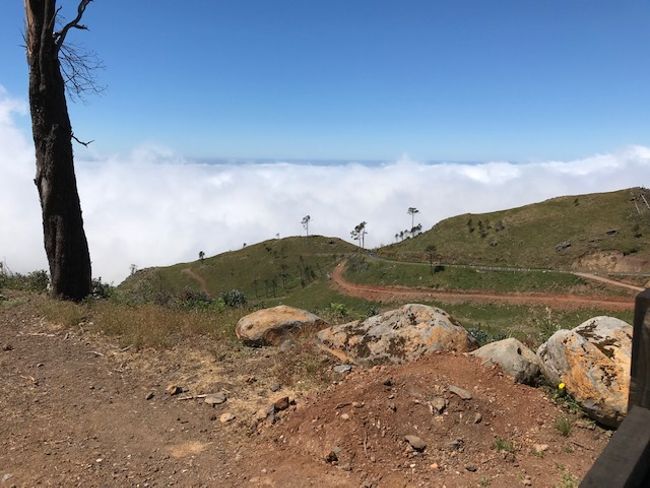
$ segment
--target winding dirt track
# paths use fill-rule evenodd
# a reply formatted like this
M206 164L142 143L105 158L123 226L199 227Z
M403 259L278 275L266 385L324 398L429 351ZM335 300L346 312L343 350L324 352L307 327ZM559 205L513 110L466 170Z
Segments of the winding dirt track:
M331 276L333 286L344 294L373 301L386 302L427 299L436 300L447 303L462 303L466 302L483 303L497 303L515 305L540 305L558 309L596 308L604 310L630 310L634 308L634 297L600 296L586 296L567 294L519 293L499 293L480 291L441 291L424 288L419 288L400 286L389 286L358 284L348 281L344 276L345 262L341 262L334 270Z

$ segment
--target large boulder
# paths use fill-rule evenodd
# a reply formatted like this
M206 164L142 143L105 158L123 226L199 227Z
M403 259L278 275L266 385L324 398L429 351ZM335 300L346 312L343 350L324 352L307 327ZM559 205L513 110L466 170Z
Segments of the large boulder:
M539 361L535 353L515 338L508 338L503 340L490 343L472 352L471 354L481 359L484 364L496 364L502 369L504 373L514 378L516 382L527 384L533 384L540 373Z
M564 383L568 392L575 398L592 418L608 426L615 427L619 425L627 411L631 358L632 326L617 318L600 316L588 320L572 330L561 330L552 335L539 349L537 353L543 373L552 384Z
M476 348L476 341L462 326L443 310L425 305L410 304L397 309L359 321L334 326L321 330L317 336L320 347L343 361L363 365L367 365L391 362L396 363L414 360L428 353L439 351L455 351L464 352Z
M307 311L292 307L282 305L271 308L260 310L241 318L236 325L235 332L238 338L247 345L253 346L278 345L289 335L306 328L319 328L328 324L319 317Z

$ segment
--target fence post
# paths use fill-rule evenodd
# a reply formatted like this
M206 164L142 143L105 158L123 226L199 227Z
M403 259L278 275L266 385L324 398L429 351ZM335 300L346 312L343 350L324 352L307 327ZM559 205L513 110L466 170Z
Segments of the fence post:
M637 406L650 409L650 289L647 289L637 295L635 303L635 311L632 344L631 376L630 383L628 405L628 411L630 411L632 406Z

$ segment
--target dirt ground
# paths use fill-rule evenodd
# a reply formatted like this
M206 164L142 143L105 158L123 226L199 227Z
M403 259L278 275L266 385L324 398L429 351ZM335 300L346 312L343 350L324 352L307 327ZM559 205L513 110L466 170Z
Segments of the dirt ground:
M553 422L566 414L550 401L542 390L516 385L497 370L485 368L466 356L439 355L408 365L354 371L346 376L334 375L326 388L299 389L275 388L265 370L284 353L277 348L245 350L225 362L209 354L201 340L167 351L134 351L122 349L107 338L46 323L28 303L0 309L0 486L221 486L322 487L493 486L569 486L585 472L606 443L610 433L582 420L576 421L568 438L560 435ZM272 418L256 422L256 411L287 395L296 402ZM212 407L200 399L181 399L219 391L228 394L226 403ZM405 435L418 435L427 447L420 453L403 440ZM448 390L451 384L468 390L473 398L464 400ZM172 396L164 391L172 383L187 390ZM437 415L429 404L444 401L444 409ZM230 412L236 419L222 424L220 417ZM322 368L330 370L332 363L322 359Z
M438 300L445 303L462 303L466 302L481 303L502 303L514 305L545 305L555 309L575 309L589 307L598 308L602 310L630 310L634 308L634 295L626 296L585 296L566 294L530 293L498 293L482 291L440 291L424 288L418 288L402 286L390 286L359 284L348 281L344 275L345 263L340 263L333 271L331 277L334 287L345 294L368 300L382 302L390 302L408 300L413 301L431 299ZM613 286L623 287L631 291L637 287L583 273L582 277L596 278Z

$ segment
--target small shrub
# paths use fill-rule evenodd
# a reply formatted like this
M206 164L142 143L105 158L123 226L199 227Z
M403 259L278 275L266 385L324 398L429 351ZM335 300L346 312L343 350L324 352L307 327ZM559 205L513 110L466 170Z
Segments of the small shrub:
M379 314L380 312L379 308L376 306L372 306L368 308L366 315L368 318Z
M178 295L178 302L181 307L186 308L193 308L206 307L210 305L212 301L208 294L203 291L197 290L187 287Z
M107 299L114 295L113 294L115 289L116 288L111 285L107 283L103 283L101 277L93 279L91 283L91 297L99 299Z
M499 437L497 437L494 442L494 446L495 450L500 451L511 453L515 453L515 447L512 441L507 440Z
M229 307L236 308L240 308L246 305L247 301L245 294L239 290L233 289L226 292L222 293L220 297L225 305Z
M48 272L44 270L36 270L25 275L20 273L15 273L11 274L5 273L0 276L0 288L3 287L10 289L25 291L30 291L40 293L47 291L50 283Z
M573 422L569 418L565 416L561 416L556 418L554 424L555 429L559 432L562 436L567 437L571 434L573 426Z
M333 315L338 318L342 318L347 317L349 313L346 305L342 303L334 303L334 302L329 304L329 312Z
M479 327L467 328L467 331L476 339L480 346L507 338L506 334L499 332L492 332L488 330L483 329Z

